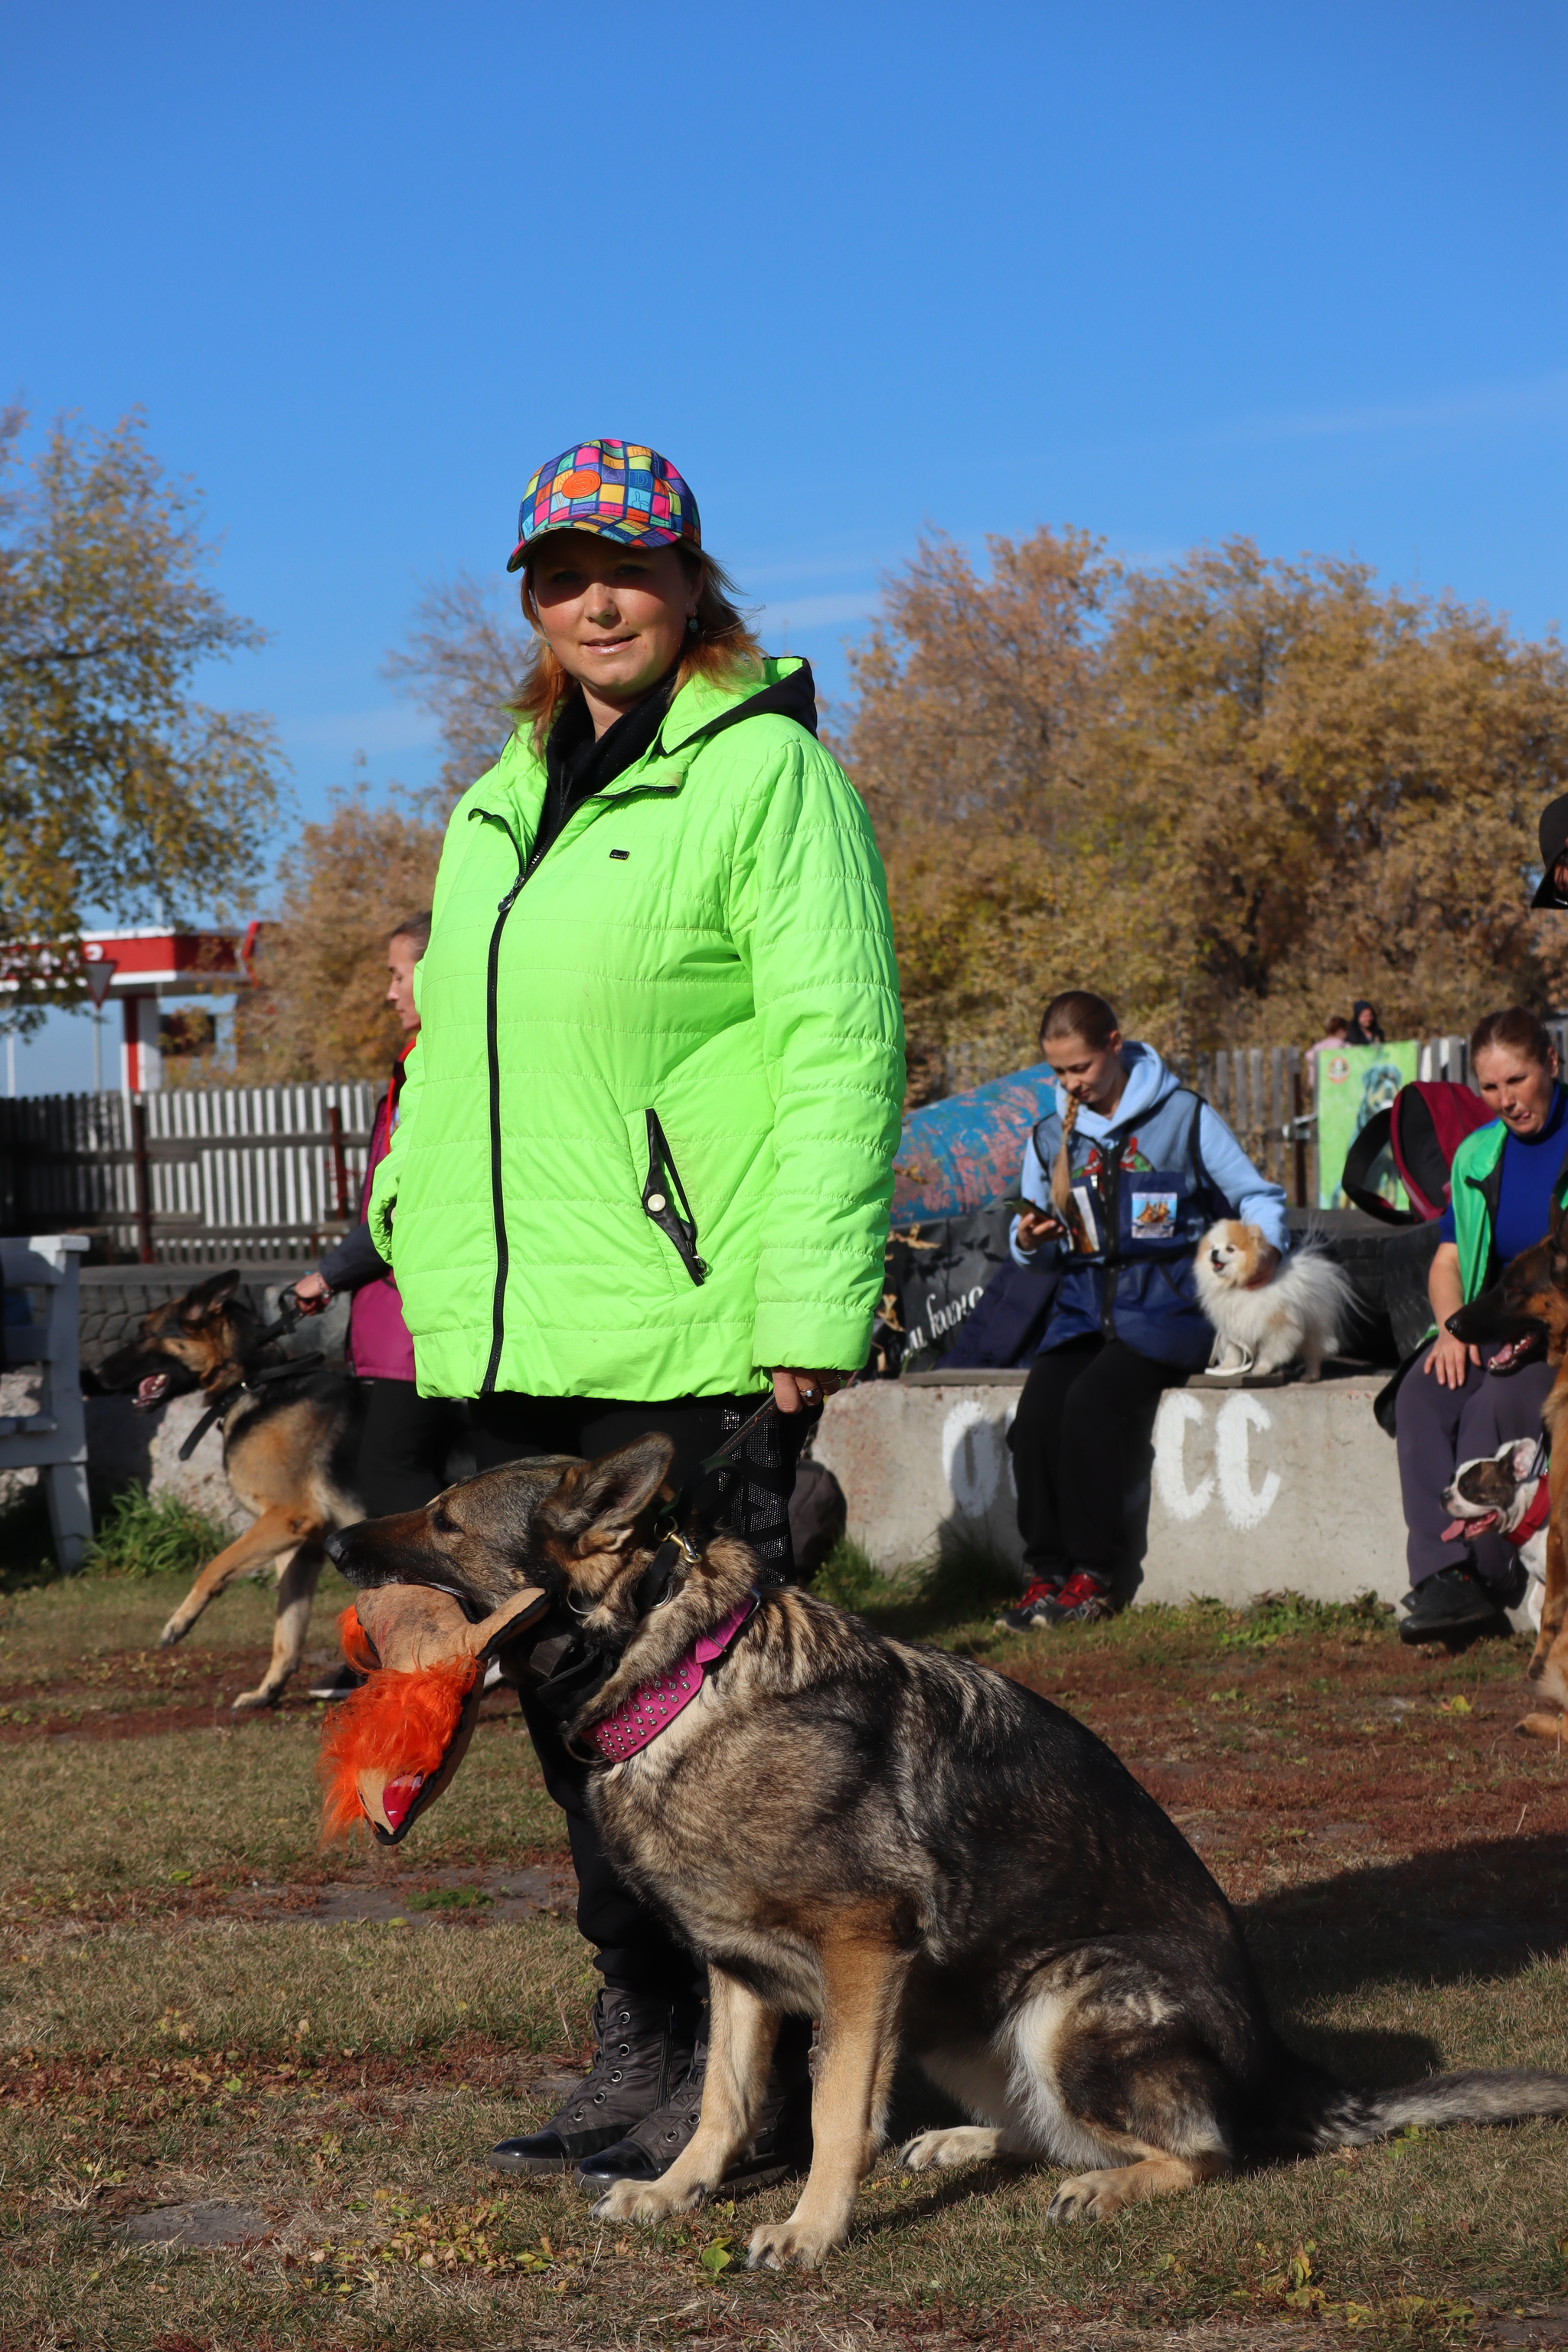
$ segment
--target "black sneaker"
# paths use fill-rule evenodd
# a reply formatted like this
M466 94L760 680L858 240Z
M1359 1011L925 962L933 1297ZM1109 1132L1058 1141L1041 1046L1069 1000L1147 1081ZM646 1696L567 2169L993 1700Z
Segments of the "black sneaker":
M366 1684L367 1676L345 1662L334 1671L310 1685L309 1696L313 1699L330 1702L345 1697Z
M756 2132L750 2146L725 2172L724 2186L766 2187L809 2168L812 2149L809 2053L804 2040L799 2049L776 2053ZM584 2160L577 2169L578 2186L597 2196L622 2180L651 2181L668 2170L693 2138L700 2118L707 2051L705 2037L698 2042L689 2070L663 2107L647 2116L620 2142Z
M1070 1623L1089 1623L1107 1618L1111 1612L1111 1590L1110 1581L1087 1570L1077 1569L1062 1586L1055 1598L1045 1604L1044 1622L1053 1628Z
M1023 1633L1052 1622L1047 1612L1048 1604L1054 1603L1066 1579L1061 1575L1035 1577L1016 1603L1000 1612L994 1621L995 1629Z
M625 2138L629 2129L664 2105L674 2084L686 2077L691 2063L698 2010L696 2003L674 2005L606 1989L595 2003L592 2019L597 2054L591 2071L572 2095L541 2130L500 2143L492 2150L493 2168L506 2173L545 2174L564 2172Z
M1408 1613L1397 1628L1401 1642L1413 1646L1472 1632L1498 1621L1503 1606L1502 1598L1475 1573L1458 1564L1443 1569L1421 1582L1405 1598L1402 1606Z

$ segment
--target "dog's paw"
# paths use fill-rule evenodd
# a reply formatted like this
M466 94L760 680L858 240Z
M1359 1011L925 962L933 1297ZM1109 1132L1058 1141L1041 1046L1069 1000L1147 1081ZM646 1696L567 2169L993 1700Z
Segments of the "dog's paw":
M1119 2187L1117 2175L1112 2172L1089 2173L1062 2181L1047 2209L1046 2221L1055 2224L1107 2219L1121 2210L1126 2200Z
M256 1689L238 1694L231 1703L231 1711L257 1711L271 1707L278 1703L281 1696L281 1686L269 1687L265 1684Z
M194 1621L176 1612L164 1625L159 1636L159 1647L170 1647L176 1645L188 1633Z
M1516 1732L1521 1735L1550 1740L1562 1745L1564 1734L1568 1729L1568 1717L1542 1711L1536 1711L1528 1715L1516 1725Z
M843 2244L847 2231L836 2231L792 2220L757 2227L748 2242L747 2269L770 2268L779 2270L793 2267L810 2269L820 2268L831 2253Z
M936 2168L949 2168L994 2158L998 2151L1003 2134L997 2129L977 2126L929 2130L906 2144L900 2153L900 2162L907 2170L915 2171Z
M707 2191L700 2184L683 2194L672 2194L658 2182L646 2183L625 2180L615 2183L590 2209L594 2219L634 2221L646 2226L657 2226L679 2213L692 2210L702 2204Z

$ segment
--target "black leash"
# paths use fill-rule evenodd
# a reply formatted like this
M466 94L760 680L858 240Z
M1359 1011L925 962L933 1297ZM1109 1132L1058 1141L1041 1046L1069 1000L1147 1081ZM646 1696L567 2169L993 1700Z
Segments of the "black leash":
M321 1350L306 1356L292 1358L283 1364L250 1373L211 1406L199 1419L180 1447L177 1459L182 1463L187 1461L213 1425L222 1425L241 1395L254 1391L267 1383L291 1378L315 1368L325 1360ZM279 1318L258 1335L256 1345L258 1349L291 1333L305 1315L292 1285L280 1292Z

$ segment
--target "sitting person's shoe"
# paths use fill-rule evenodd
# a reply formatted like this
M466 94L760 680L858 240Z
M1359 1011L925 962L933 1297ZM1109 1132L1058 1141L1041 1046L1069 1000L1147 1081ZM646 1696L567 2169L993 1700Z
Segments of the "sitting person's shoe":
M1089 1623L1109 1617L1112 1611L1110 1580L1085 1569L1078 1569L1064 1583L1056 1596L1046 1604L1045 1622L1051 1627L1070 1623Z
M812 2088L807 2053L776 2053L754 2137L724 2174L724 2186L764 2187L809 2168L812 2148L811 2115ZM705 2040L698 2042L689 2071L665 2105L637 2126L625 2138L578 2165L577 2184L588 2193L601 2194L621 2180L651 2181L666 2172L690 2143L700 2120L707 2051Z
M589 2074L541 2130L499 2143L492 2151L493 2168L506 2173L542 2174L564 2172L623 2139L628 2131L667 2103L673 2085L686 2077L691 2064L698 2011L696 2003L674 2005L606 1989L594 2004L593 2021L596 2055Z
M1496 1621L1505 1605L1501 1595L1466 1567L1457 1564L1442 1569L1415 1586L1400 1605L1408 1612L1397 1628L1402 1643L1416 1645L1468 1632Z
M344 1662L333 1671L310 1685L309 1696L314 1699L330 1702L344 1698L363 1685L368 1678L365 1675Z
M1037 1628L1051 1622L1047 1613L1047 1606L1056 1601L1064 1581L1062 1577L1041 1576L1033 1580L1016 1603L1000 1612L994 1622L998 1630L1023 1632Z

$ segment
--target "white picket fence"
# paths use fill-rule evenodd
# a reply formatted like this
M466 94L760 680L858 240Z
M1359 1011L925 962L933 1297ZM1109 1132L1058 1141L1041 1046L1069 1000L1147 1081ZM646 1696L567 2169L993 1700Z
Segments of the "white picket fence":
M129 1096L121 1093L0 1099L0 1218L9 1231L66 1228L101 1235L113 1257L196 1265L227 1260L310 1259L356 1215L377 1088L365 1081L241 1088L187 1088Z
M377 1088L364 1080L245 1088L183 1087L161 1092L0 1098L0 1231L67 1230L100 1234L112 1256L179 1264L310 1259L357 1213ZM1317 1184L1314 1077L1309 1051L1279 1046L1224 1049L1197 1056L1189 1076L1232 1127L1255 1163L1300 1203L1315 1200ZM1417 1072L1422 1078L1468 1082L1467 1038L1438 1034L1422 1042ZM1547 1024L1568 1066L1568 1021Z

